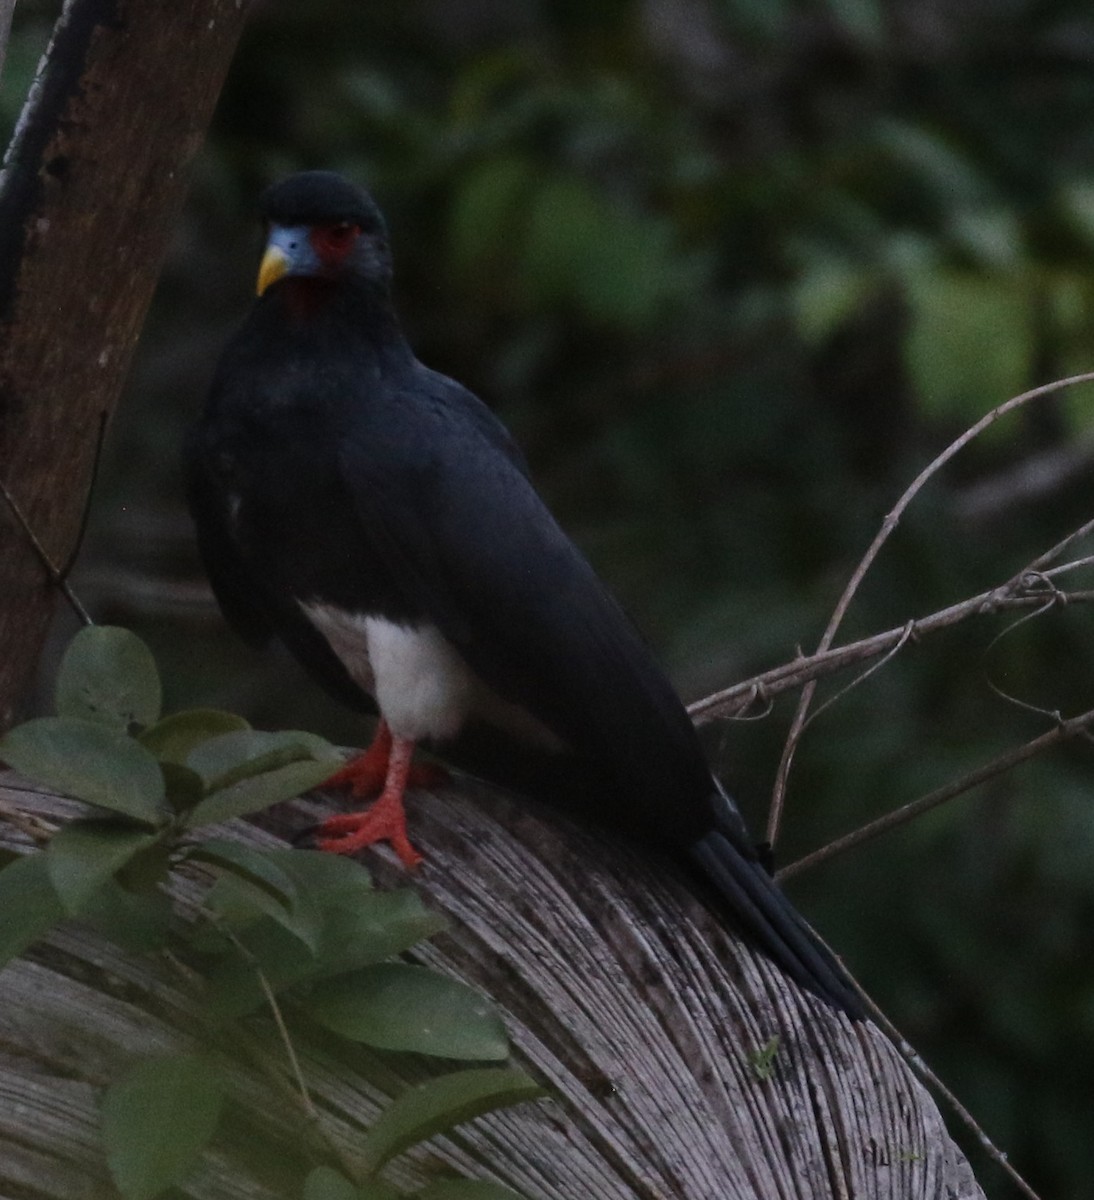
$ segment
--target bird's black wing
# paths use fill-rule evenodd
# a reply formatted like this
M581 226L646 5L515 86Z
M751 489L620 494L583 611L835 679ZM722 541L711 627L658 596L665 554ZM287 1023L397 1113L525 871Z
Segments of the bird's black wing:
M324 637L304 617L291 596L272 585L263 572L255 569L233 526L231 496L212 465L217 455L217 426L203 422L190 433L185 450L186 499L196 528L199 553L218 604L228 624L243 640L259 648L276 635L317 682L348 707L361 711L375 712L373 700L352 680Z
M688 843L711 828L713 784L688 716L633 626L537 495L504 430L475 398L454 383L422 368L382 412L351 425L343 434L339 461L366 538L375 546L408 598L407 608L427 614L481 680L503 698L536 716L575 754L596 766L629 807L620 815L636 826Z
M274 632L268 614L268 606L262 603L262 588L246 565L230 527L230 502L221 482L210 468L204 428L199 427L191 432L186 444L184 457L186 498L195 525L199 552L219 607L233 631L252 646L262 646L270 640Z
M542 503L504 431L482 405L457 385L423 369L422 376L376 419L356 422L345 432L340 451L341 471L365 534L405 591L409 608L427 614L484 683L549 727L576 757L590 764L606 786L595 793L592 817L678 850L716 890L746 931L790 976L855 1017L862 1007L841 969L816 939L763 867L736 807L716 787L684 707L622 610Z

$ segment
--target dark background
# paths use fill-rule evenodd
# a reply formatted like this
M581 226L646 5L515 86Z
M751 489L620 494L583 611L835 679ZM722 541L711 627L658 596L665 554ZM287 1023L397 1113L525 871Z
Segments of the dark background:
M259 188L292 169L332 166L371 186L390 218L401 314L421 358L475 388L513 428L551 505L622 598L689 700L814 647L848 575L906 484L962 429L1014 392L1094 365L1094 13L1080 0L645 0L286 1L261 5L238 54L168 262L121 413L107 441L76 587L98 620L128 624L151 642L168 682L169 704L230 706L261 726L301 726L353 743L367 732L313 688L282 652L253 653L227 635L203 583L181 501L179 449L222 344L250 301L260 242L252 211ZM793 883L792 893L908 1036L1046 1197L1094 1198L1094 761L1081 740ZM792 771L782 862L1050 728L1052 720L998 695L1071 716L1091 706L1094 612L1078 603L1007 630L1014 618L988 616L912 647L821 716L806 735ZM921 494L860 590L840 640L891 627L1002 582L1090 514L1093 388L1044 399L994 427ZM783 699L766 719L714 728L710 753L760 829L793 702ZM22 0L5 71L0 116L13 122L58 5ZM39 704L73 620L62 615L43 672ZM997 1171L977 1162L989 1193L1008 1194Z

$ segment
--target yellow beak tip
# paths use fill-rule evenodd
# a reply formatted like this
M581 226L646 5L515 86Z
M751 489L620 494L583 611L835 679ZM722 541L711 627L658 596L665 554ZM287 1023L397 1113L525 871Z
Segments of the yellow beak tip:
M289 259L281 249L275 246L268 246L264 254L260 266L256 287L257 296L262 296L267 289L286 274L289 266Z

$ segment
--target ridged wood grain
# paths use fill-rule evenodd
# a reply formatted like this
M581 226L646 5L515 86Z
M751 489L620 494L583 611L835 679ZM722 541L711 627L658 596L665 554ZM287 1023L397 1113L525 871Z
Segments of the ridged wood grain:
M969 1200L983 1195L932 1101L882 1034L869 1023L854 1024L794 985L723 927L664 862L468 782L412 797L409 808L415 840L428 858L413 880L429 904L447 914L451 924L417 958L489 993L503 1012L520 1062L547 1087L550 1098L483 1118L397 1162L389 1177L409 1186L444 1168L493 1177L535 1200L829 1200ZM191 1047L200 1022L193 997L156 963L129 957L82 928L66 924L0 976L0 1195L71 1200L112 1195L96 1134L96 1102L102 1087L142 1055ZM299 1109L242 1060L231 1065L235 1116L178 1197L264 1200L290 1196L307 1162ZM314 1097L331 1131L352 1156L388 1091L423 1075L421 1061L344 1050L322 1034L300 1031L294 1037ZM224 828L231 836L263 844L305 826L328 809L326 804L302 799L265 819L266 830L238 821ZM0 773L0 804L55 820L79 808ZM393 860L377 852L366 859L381 887L403 885L407 877ZM762 1078L755 1057L775 1036L779 1039L770 1077ZM0 824L10 844L25 848L25 838Z

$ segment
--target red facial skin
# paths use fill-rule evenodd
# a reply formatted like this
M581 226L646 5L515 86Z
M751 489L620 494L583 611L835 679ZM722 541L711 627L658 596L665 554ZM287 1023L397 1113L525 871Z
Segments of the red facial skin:
M348 222L341 222L336 224L313 227L309 233L309 239L316 254L327 269L334 270L341 266L352 250L360 233L360 227Z
M297 320L310 320L320 307L330 279L337 275L356 244L361 232L360 227L349 222L341 222L333 224L313 226L308 233L308 239L322 267L322 272L313 275L291 276L286 280L286 293L290 311Z

